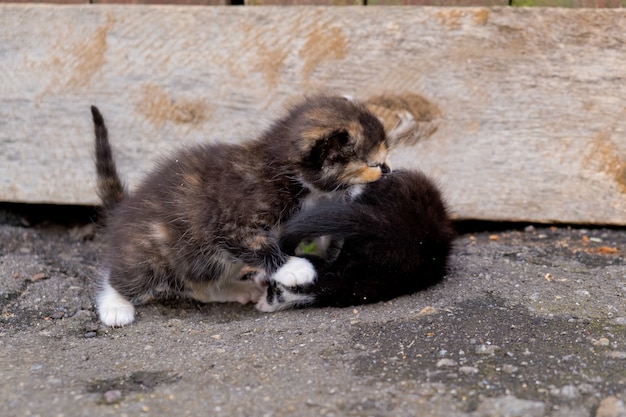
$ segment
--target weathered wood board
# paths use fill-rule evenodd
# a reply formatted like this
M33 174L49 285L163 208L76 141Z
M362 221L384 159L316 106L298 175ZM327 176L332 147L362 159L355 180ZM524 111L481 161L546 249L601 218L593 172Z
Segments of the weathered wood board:
M96 204L92 162L92 130L89 105L98 104L106 118L122 171L132 188L155 161L173 147L199 141L236 141L256 135L291 102L308 93L336 92L367 100L382 95L406 104L413 96L427 99L427 110L407 106L420 121L421 140L396 148L391 159L395 166L418 167L438 180L457 218L626 225L626 10L578 10L558 9L378 7L318 8L239 8L225 7L4 5L0 10L0 201ZM388 125L396 120L387 114Z

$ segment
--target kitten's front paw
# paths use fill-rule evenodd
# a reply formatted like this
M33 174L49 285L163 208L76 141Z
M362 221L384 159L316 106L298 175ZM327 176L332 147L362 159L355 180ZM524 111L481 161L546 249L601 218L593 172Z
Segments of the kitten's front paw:
M131 324L134 320L134 307L130 303L126 302L128 304L122 304L115 306L102 306L98 308L99 319L106 325L112 327L122 327Z
M134 321L134 316L135 310L132 304L118 293L118 292L107 283L105 287L98 296L97 306L99 318L105 325L113 327L121 327L130 324Z
M290 287L301 286L313 283L317 275L315 270L311 262L304 258L295 257L291 257L288 262L283 265L270 279L278 282L286 287Z
M272 305L272 304L268 302L267 295L263 295L258 301L255 306L255 307L258 311L267 313L276 311L279 309L280 305Z
M257 272L252 278L252 279L257 286L262 289L266 288L269 284L269 279L265 272Z
M253 303L257 303L265 293L263 288L259 286L254 282L250 282L254 285L236 295L236 299L240 304L245 305L251 302Z
M268 313L291 308L299 306L302 307L314 304L315 302L315 296L310 293L298 293L274 281L267 286L263 295L256 304L256 309L259 311Z

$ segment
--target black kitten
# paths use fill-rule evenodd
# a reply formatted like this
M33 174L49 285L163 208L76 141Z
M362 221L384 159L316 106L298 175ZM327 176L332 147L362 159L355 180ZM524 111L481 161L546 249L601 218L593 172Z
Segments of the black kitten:
M377 302L421 290L440 281L445 274L454 235L453 227L440 193L433 183L421 173L410 171L395 171L378 181L366 185L364 191L352 202L330 201L299 213L286 223L281 240L281 245L285 252L293 254L300 243L328 236L333 240L323 256L303 255L313 263L317 272L317 278L312 284L289 287L271 279L264 295L257 304L257 309L268 312L296 306L346 306Z
M295 107L258 139L238 144L208 144L185 148L160 163L132 195L126 192L117 172L103 119L96 107L92 107L96 141L96 165L98 176L98 192L106 212L107 264L97 301L99 317L108 326L122 326L134 321L134 304L145 302L161 293L176 292L204 302L221 301L257 302L263 293L267 278L286 286L305 285L315 280L316 271L307 259L284 254L278 243L281 224L304 207L313 207L318 199L343 200L358 195L364 184L375 181L387 171L387 140L381 123L363 105L341 97L320 96L306 100ZM251 279L251 271L259 271L255 279Z

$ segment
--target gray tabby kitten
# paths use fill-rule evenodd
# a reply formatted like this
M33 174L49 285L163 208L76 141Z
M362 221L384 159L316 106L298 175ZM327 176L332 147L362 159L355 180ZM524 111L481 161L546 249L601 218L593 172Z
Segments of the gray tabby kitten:
M103 118L96 107L91 107L95 128L95 154L99 193L104 211L107 248L106 268L97 298L98 315L103 323L110 326L123 326L133 322L135 314L134 305L143 303L162 294L179 293L203 302L258 302L269 282L275 281L286 287L305 285L315 281L316 270L308 259L284 254L279 245L280 226L301 209L314 206L318 200L349 200L358 196L365 184L375 181L390 170L387 164L388 145L383 126L362 104L341 97L320 96L304 100L257 139L239 144L205 144L181 149L173 156L160 162L133 193L128 193L122 184L115 165Z

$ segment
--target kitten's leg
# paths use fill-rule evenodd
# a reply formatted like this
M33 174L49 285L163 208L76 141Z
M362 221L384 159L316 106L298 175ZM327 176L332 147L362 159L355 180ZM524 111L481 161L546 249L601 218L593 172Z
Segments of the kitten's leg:
M271 280L276 281L286 287L291 287L307 285L313 283L317 275L314 267L310 261L304 258L296 257L290 257L289 260L272 275Z
M266 285L262 284L267 280L265 273L258 269L247 266L244 266L233 280L228 281L226 287L220 287L221 294L228 297L231 292L234 296L236 301L244 305L250 303L250 302L255 303L261 298L264 293L264 289Z
M302 292L297 292L290 288L285 287L281 284L275 281L270 281L263 295L256 304L256 309L262 312L271 312L288 309L298 306L304 306L313 304L315 302L315 298L313 294Z
M313 282L316 277L316 272L311 262L303 258L292 256L287 256L280 248L277 236L273 233L269 233L263 230L254 229L246 233L242 233L243 237L238 238L238 242L243 242L236 251L236 244L231 247L232 253L243 263L263 270L270 275L270 280L275 280L287 287L307 285Z
M217 285L213 283L204 284L204 288L190 293L190 297L202 302L237 302L244 305L251 302L255 303L260 299L263 294L263 289L253 281L247 280L245 281L233 281Z
M109 272L104 276L102 287L99 292L97 298L97 309L100 320L107 326L119 327L131 324L134 320L134 316L135 310L132 304L121 295L118 291L113 288L109 282Z
M241 304L256 303L264 293L265 283L267 280L263 271L245 266L236 272L227 273L217 281L199 282L190 282L185 285L188 286L187 293L190 297L202 302L238 302Z

